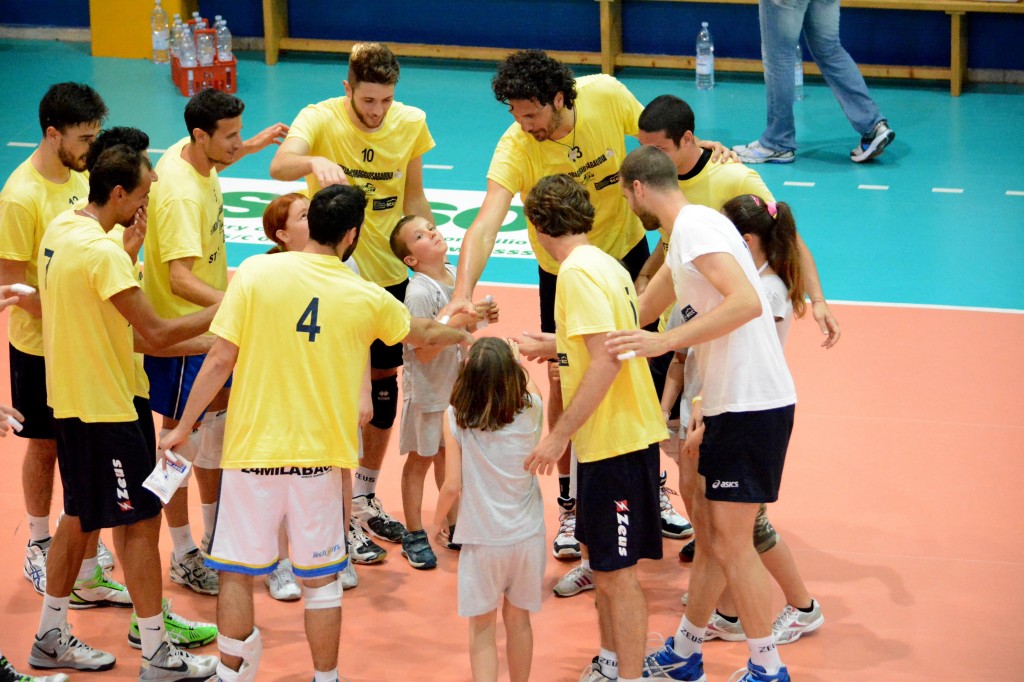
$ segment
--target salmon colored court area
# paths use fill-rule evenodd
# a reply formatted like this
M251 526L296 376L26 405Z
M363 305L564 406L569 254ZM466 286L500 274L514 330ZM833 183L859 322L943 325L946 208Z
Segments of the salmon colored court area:
M786 349L800 399L780 500L768 513L788 541L813 596L821 603L827 623L817 632L779 650L795 681L808 682L1024 680L1024 522L1019 506L1024 485L1024 410L1018 388L1024 376L1024 314L835 304L844 335L836 349L823 351L816 326L809 318L795 323ZM345 594L340 670L352 682L462 681L470 679L465 621L456 616L457 554L441 548L436 571L412 570L395 545L386 545L390 555L384 564L358 567L360 586ZM41 600L21 574L26 535L20 477L24 443L10 436L0 442L4 474L0 481L0 648L22 670L38 623ZM565 600L554 597L549 587L573 565L548 559L543 610L533 618L535 649L532 679L542 682L575 681L597 651L598 637L592 591ZM274 682L311 680L312 668L303 634L301 603L275 603L258 582L255 608L265 647L259 679ZM120 660L112 672L74 674L71 679L126 680L137 678L139 654L127 644L128 611L99 608L70 614L75 634L93 646L114 652ZM640 565L650 611L649 630L668 636L677 628L689 569L675 558L682 541L665 540L665 559ZM494 294L503 317L485 333L511 335L538 328L534 290L494 286L478 288L478 295ZM746 661L746 644L714 641L704 646L708 680L722 682ZM176 611L192 619L215 620L215 598L198 596L168 581L163 586ZM399 478L401 462L394 437L378 491L390 511L400 518ZM549 542L557 530L556 479L543 479ZM9 401L7 363L2 363L0 396ZM546 394L546 376L541 366L528 366ZM425 518L430 518L436 492L428 489ZM165 563L171 546L165 531L162 544ZM193 519L200 519L196 493L192 493ZM782 596L776 589L772 606L782 609ZM58 487L53 519L60 510Z

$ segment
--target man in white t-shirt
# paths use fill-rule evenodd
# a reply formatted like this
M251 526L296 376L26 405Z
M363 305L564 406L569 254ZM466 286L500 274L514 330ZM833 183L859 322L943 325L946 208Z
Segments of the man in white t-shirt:
M675 636L645 662L645 675L652 679L704 680L701 644L718 597L727 585L735 601L750 647L750 661L739 682L790 682L789 674L780 661L772 633L769 579L751 540L759 504L776 501L795 410L796 393L774 326L774 321L750 253L735 227L722 215L706 207L689 204L679 189L676 168L667 155L654 147L640 147L629 154L621 167L622 189L631 209L646 223L657 222L672 234L665 267L658 271L639 300L640 325L650 322L676 299L687 323L661 334L636 330L611 333L607 349L617 357L657 356L674 349L693 347L702 388L694 403L682 456L698 456L698 470L705 480L703 492L695 501L693 521L699 535L710 540L695 556L687 609Z

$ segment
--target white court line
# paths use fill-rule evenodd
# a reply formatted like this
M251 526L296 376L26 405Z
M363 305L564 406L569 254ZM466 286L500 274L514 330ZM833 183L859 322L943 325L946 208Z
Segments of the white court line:
M33 148L37 146L37 143L17 142L8 142L6 146L13 147Z
M806 187L814 187L817 183L813 182L787 181L785 181L783 186Z
M424 164L423 167L424 169L443 170L453 170L455 166L451 165Z
M891 187L888 185L876 185L862 184L858 185L858 189L863 190L886 191Z
M932 193L942 193L957 194L961 194L965 191L961 188L947 188L936 187L932 188Z
M1013 190L1009 190L1005 192L1006 197L1007 196L1024 196L1024 191Z
M149 148L147 151L150 153L166 153L167 149Z

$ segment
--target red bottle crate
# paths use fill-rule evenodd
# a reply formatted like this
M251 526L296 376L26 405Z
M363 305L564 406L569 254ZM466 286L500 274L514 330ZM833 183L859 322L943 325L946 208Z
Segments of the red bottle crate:
M237 61L234 56L228 61L221 61L215 57L213 64L207 66L183 67L175 56L171 58L171 70L172 80L183 96L190 97L201 90L207 88L213 88L234 94L237 90ZM203 29L197 33L205 33L215 36L215 29Z

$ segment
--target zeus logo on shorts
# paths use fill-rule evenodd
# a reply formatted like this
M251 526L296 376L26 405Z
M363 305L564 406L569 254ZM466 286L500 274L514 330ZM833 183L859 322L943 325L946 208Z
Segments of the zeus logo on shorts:
M715 489L721 488L726 489L739 488L739 484L738 481L725 481L717 480L712 484L712 488Z
M628 500L620 500L614 502L616 509L617 535L618 536L617 543L619 556L624 557L628 557L627 546L628 538L629 516Z
M133 507L129 495L127 488L127 483L124 474L123 465L119 459L113 459L112 464L114 468L114 472L117 482L117 503L121 511L126 512L133 511Z

